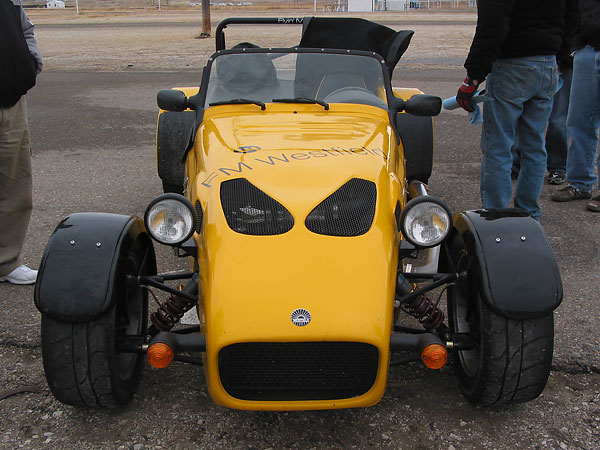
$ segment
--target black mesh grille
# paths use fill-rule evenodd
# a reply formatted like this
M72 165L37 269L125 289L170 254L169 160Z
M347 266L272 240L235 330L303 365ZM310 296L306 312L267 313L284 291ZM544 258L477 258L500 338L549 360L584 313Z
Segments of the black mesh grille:
M231 229L239 233L250 235L277 235L287 232L293 227L294 219L286 208L245 179L241 178L226 181L222 183L220 192L222 206L227 222Z
M196 232L199 234L201 231L203 219L203 211L201 207L200 201L196 201L195 205L195 209L197 214L197 219Z
M292 401L297 400L325 400L349 398L364 394L371 388L376 379L379 357L377 348L369 344L352 342L293 342L291 343L244 343L231 345L222 349L219 354L219 368L221 380L224 388L231 396L244 400Z
M307 228L314 233L333 236L357 236L366 233L372 225L376 203L376 188L373 182L357 178L353 178L315 207L307 217L305 223Z

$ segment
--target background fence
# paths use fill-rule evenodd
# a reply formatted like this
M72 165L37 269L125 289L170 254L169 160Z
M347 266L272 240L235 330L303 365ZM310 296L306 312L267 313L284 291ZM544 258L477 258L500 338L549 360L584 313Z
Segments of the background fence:
M315 10L319 12L372 11L396 11L407 10L476 8L476 0L335 0L211 0L211 8L220 9L228 8L233 9L239 8L273 10L298 9ZM140 8L170 8L200 8L202 0L78 0L79 7L84 10L110 10ZM46 7L48 3L59 4L63 2L67 8L74 8L76 4L75 0L23 0L23 6L28 7Z

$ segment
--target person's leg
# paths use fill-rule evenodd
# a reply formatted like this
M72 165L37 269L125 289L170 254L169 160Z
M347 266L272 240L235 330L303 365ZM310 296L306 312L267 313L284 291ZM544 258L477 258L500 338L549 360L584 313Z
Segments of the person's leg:
M595 173L596 157L598 142L598 128L600 124L600 99L599 64L600 53L595 51L592 47L587 46L575 53L573 72L573 78L571 90L571 100L567 122L568 130L571 141L567 155L567 180L569 185L582 192L591 192L597 180Z
M552 99L558 84L558 68L553 60L539 64L536 70L536 75L540 81L539 88L533 97L524 104L523 113L518 123L517 130L519 137L519 151L521 155L521 170L517 183L514 200L515 207L528 213L538 220L541 215L541 210L539 204L539 200L543 185L546 168L546 156L544 132L552 107Z
M548 179L550 184L561 184L566 177L566 161L568 145L567 124L567 116L569 105L572 75L572 68L563 70L561 74L562 86L554 97L552 108L547 128L545 142L547 154L547 169L550 175ZM558 174L553 179L552 174Z
M516 139L516 125L523 110L523 103L529 97L535 69L528 62L521 59L496 60L486 83L486 87L493 100L485 103L483 107L483 122L481 142L482 153L481 176L481 198L483 208L505 208L509 206L512 195L511 168L513 164L512 152Z
M519 146L518 141L519 138L517 134L515 137L515 142L511 150L513 162L511 170L511 179L516 180L518 177L520 170L520 155L517 150Z
M25 100L23 97L13 108L0 109L0 277L7 275L20 265L18 260L28 227L32 208L32 189L30 144L27 120L27 112Z
M592 199L586 206L588 210L596 212L600 212L600 195L593 197ZM600 51L595 51L595 70L596 78L595 82L598 87L600 84ZM600 98L598 98L596 103L595 118L593 119L597 130L600 126ZM596 167L600 172L600 150L597 153ZM599 190L600 188L600 181L599 183Z

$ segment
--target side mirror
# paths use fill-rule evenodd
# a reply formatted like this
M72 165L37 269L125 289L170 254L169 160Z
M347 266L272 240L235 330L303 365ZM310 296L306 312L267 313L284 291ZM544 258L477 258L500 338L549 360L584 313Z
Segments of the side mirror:
M157 94L157 103L160 109L172 112L180 112L185 110L189 107L187 98L183 92L178 90L170 89L162 89Z
M403 103L401 108L407 113L417 116L435 116L440 113L442 105L442 101L440 97L422 94L418 94L413 96Z

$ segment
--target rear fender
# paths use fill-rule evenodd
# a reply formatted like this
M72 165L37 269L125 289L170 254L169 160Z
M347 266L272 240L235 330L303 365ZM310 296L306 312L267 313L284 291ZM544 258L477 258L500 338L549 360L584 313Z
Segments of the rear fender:
M142 220L134 216L99 213L76 213L70 215L60 222L51 236L43 254L34 293L35 304L40 312L56 320L71 322L86 322L96 319L108 311L118 299L117 283L124 282L119 275L123 274L123 259L122 257L138 238L145 240L148 261L155 268L155 256L153 247Z
M544 230L538 222L526 214L512 210L479 210L462 212L455 215L453 232L460 234L470 257L477 260L481 284L480 288L482 299L496 312L506 317L521 320L545 315L559 306L563 296L562 283L553 252Z

